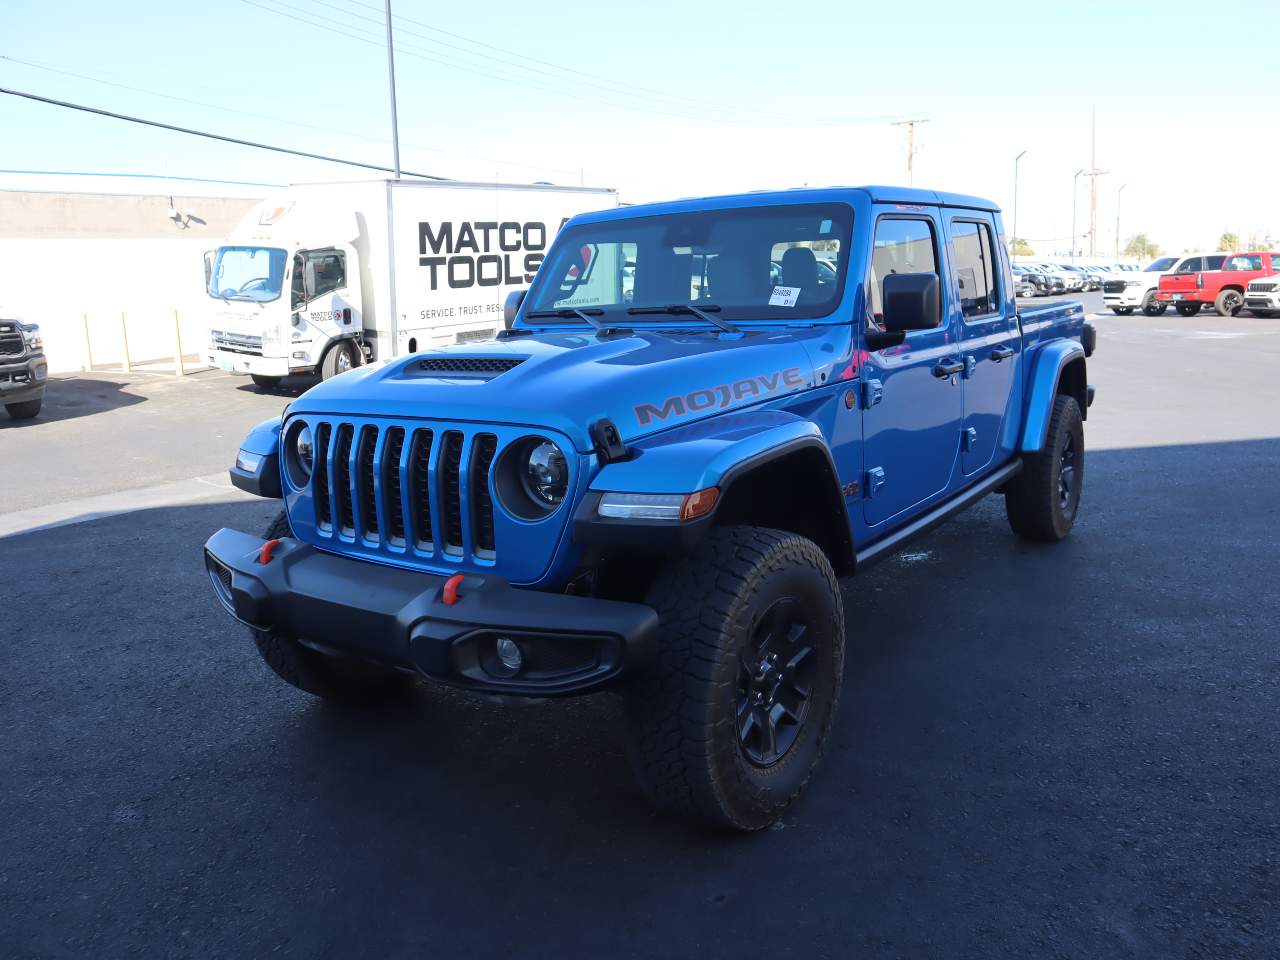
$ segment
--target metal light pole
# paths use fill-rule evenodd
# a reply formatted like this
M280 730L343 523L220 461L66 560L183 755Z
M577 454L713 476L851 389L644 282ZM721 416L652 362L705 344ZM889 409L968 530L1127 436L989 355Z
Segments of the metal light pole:
M401 177L396 97L391 5L391 0L385 0L386 34L390 95L393 156L394 176L398 181Z
M1077 202L1077 194L1078 178L1085 173L1083 168L1076 172L1073 178L1073 205L1072 228L1072 238L1070 256L1072 262L1074 263L1076 258Z
M1027 151L1024 150L1015 157L1014 165L1015 167L1014 176L1013 207L1013 242L1012 247L1016 249L1016 242L1018 238L1017 227L1018 193L1018 163ZM1013 255L1015 249L1011 249L1011 255Z
M1120 256L1120 245L1121 241L1120 228L1121 195L1128 184L1122 184L1117 191L1117 208L1116 212L1115 243L1115 258L1118 263Z

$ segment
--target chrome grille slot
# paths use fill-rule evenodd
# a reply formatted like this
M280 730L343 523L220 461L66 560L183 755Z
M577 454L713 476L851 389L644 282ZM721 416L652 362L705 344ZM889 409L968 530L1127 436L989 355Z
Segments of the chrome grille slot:
M351 451L354 433L354 428L352 424L343 423L338 426L335 441L333 476L333 481L337 497L337 522L341 533L348 536L354 536L354 510L351 479Z
M478 555L493 557L495 548L493 504L489 486L489 475L497 450L497 438L495 434L483 433L477 435L474 441L468 475L474 549Z
M380 540L381 530L378 518L375 484L374 460L379 431L377 427L366 426L361 429L357 457L357 494L361 517L361 528L366 538L375 541Z
M419 429L414 432L411 448L409 469L410 489L410 502L414 537L420 548L430 550L433 546L433 528L431 514L430 473L430 460L434 433L429 429Z
M460 555L463 549L463 542L460 473L463 442L463 433L451 430L443 432L439 466L440 478L441 512L444 528L444 551Z
M387 429L387 437L383 454L381 482L385 497L387 537L391 543L400 546L405 543L404 502L400 469L404 447L405 429L401 427L392 427Z
M332 521L328 462L329 442L331 438L331 424L321 423L316 426L315 435L313 493L318 524L321 529L332 529Z

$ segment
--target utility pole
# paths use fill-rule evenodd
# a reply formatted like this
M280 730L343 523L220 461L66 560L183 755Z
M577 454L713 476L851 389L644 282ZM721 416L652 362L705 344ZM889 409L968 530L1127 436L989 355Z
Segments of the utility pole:
M1096 257L1097 223L1097 203L1098 177L1106 174L1110 171L1099 170L1096 163L1096 103L1092 106L1091 123L1091 155L1090 168L1087 174L1091 181L1091 205L1089 254L1091 258Z
M908 130L907 167L909 181L909 185L913 186L914 182L913 173L913 163L914 155L916 151L914 143L914 130L916 124L922 124L928 122L928 118L918 118L895 122L890 125L901 126L906 126Z
M391 0L385 0L386 37L389 77L394 176L397 181L401 178L395 79L394 55L391 6Z
M1120 246L1121 242L1120 225L1121 197L1123 190L1127 188L1127 184L1123 184L1119 188L1117 192L1116 223L1115 230L1115 259L1117 263L1120 258Z
M1027 151L1023 150L1015 158L1014 164L1015 168L1014 175L1013 210L1013 234L1011 248L1011 257L1016 251L1016 243L1018 238L1017 227L1018 195L1018 163Z
M1070 254L1070 259L1074 263L1076 258L1077 216L1077 196L1078 178L1086 172L1083 168L1075 173L1073 177L1073 203L1072 226L1072 236Z

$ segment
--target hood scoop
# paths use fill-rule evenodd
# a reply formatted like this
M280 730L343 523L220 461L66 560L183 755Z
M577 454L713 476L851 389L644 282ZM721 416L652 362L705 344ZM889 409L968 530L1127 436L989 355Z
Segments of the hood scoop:
M509 371L525 361L526 357L482 357L437 356L420 359L410 366L407 371L419 376L458 377L489 380Z

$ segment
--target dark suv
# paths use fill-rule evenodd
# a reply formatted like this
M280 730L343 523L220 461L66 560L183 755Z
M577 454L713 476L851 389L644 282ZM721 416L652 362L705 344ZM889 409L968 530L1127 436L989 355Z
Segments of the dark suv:
M38 325L25 324L15 319L0 319L0 401L11 418L20 420L34 418L41 410L47 377L47 366Z

